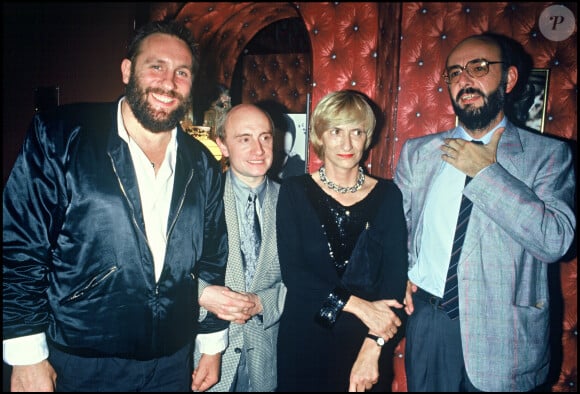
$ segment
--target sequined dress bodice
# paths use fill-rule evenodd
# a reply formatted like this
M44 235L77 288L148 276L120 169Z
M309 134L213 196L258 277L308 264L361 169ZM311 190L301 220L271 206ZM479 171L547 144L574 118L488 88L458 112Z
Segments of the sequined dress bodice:
M351 254L360 235L371 219L378 208L379 202L376 191L376 187L362 200L351 206L344 206L327 194L311 178L307 185L307 194L318 216L328 243L329 254L334 263L337 272L341 277L348 264Z

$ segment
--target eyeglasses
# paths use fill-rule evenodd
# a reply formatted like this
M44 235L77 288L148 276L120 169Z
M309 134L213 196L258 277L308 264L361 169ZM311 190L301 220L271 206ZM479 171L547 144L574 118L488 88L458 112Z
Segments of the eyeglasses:
M446 70L442 75L442 76L447 84L457 83L460 77L464 70L473 78L479 78L484 76L489 73L489 66L495 64L503 64L504 62L497 61L493 62L488 61L485 59L475 59L468 62L464 67L458 66L454 66Z

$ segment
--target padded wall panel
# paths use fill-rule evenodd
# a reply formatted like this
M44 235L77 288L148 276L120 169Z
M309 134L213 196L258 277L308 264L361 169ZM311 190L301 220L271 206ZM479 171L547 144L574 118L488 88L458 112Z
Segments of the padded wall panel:
M311 75L310 77L311 59L310 54L290 54L254 55L243 56L242 103L254 103L264 100L273 100L282 104L287 108L287 112L296 113L306 113L306 97L310 91Z
M207 78L214 80L227 86L231 86L231 80L236 63L243 49L258 31L278 20L298 16L297 11L291 3L277 2L262 3L246 2L218 2L204 3L188 2L178 12L175 18L184 21L194 34L200 45L200 50L204 57L202 57L203 72L207 72Z
M192 32L194 37L198 43L201 55L201 65L199 74L196 79L196 101L194 105L206 108L214 98L209 96L214 89L214 82L230 87L236 64L243 50L250 40L263 28L279 20L299 16L294 4L286 2L266 2L262 3L248 2L188 2L186 3L157 3L151 6L151 19L156 20L170 17L182 21Z
M312 76L312 107L313 109L323 96L332 91L344 89L354 89L366 94L370 99L375 99L376 91L378 52L378 3L366 3L330 2L326 3L300 2L299 10L311 38L312 58L313 63ZM308 168L310 172L318 169L321 162L310 148Z

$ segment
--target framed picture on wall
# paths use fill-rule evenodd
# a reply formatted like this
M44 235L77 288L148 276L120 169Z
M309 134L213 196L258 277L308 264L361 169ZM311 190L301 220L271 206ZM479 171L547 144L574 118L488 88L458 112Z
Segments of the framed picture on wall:
M549 77L550 71L549 69L533 69L529 78L530 87L533 87L533 99L529 107L525 124L526 126L543 133L544 132L548 94Z
M279 154L275 159L270 174L275 179L280 181L291 176L295 176L304 174L308 172L308 165L309 155L308 144L309 140L308 136L310 113L309 115L310 101L310 94L306 93L306 113L281 113L281 120L277 126L282 132L282 137L281 146L278 150Z
M291 176L300 175L306 173L307 153L307 113L285 113L284 116L286 125L284 137L284 158L279 165L281 167L277 176L280 180Z

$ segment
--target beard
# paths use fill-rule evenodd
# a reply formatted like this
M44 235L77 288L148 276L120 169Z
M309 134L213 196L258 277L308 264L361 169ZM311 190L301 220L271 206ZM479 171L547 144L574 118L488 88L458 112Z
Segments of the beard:
M176 127L188 112L191 105L191 98L185 98L181 95L173 91L165 91L159 88L143 88L138 82L133 71L126 88L126 99L136 118L142 126L152 132L162 132L171 130ZM155 110L150 106L146 99L148 93L155 93L167 95L180 100L181 104L176 109L169 113L165 111Z
M474 88L468 88L460 90L457 95L455 100L451 100L454 111L457 116L459 121L465 126L467 130L482 130L486 129L504 108L506 97L506 91L505 82L502 80L497 89L488 96L479 90ZM482 107L476 108L471 105L461 108L457 103L461 95L475 93L479 95L483 98L484 103Z

